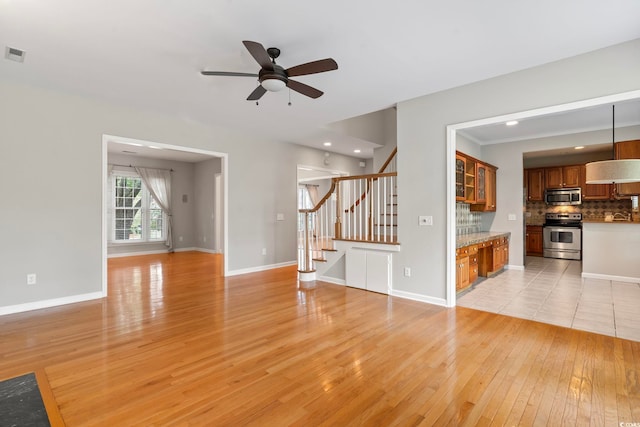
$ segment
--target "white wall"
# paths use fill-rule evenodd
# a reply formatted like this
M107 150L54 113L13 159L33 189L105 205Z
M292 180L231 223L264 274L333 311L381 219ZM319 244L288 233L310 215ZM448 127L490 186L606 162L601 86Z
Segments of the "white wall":
M640 234L637 223L584 223L583 228L583 277L589 277L638 283L640 279L640 266L638 252L640 245Z
M447 165L453 168L453 159L447 156L446 131L448 125L466 122L640 89L640 39L630 42L556 62L403 102L398 104L398 151L399 235L402 248L394 262L394 293L444 304L447 296L446 277L454 272L447 267L447 192L454 189L447 189ZM498 180L496 228L512 232L511 255L516 262L521 262L523 249L522 234L517 232L522 225L522 179L505 181L506 177L522 173L522 159L520 151L518 161L507 163L488 155L482 158L498 167L502 178ZM418 226L418 215L433 215L434 226ZM516 160L518 150L504 143L505 156ZM518 213L518 221L505 221L506 213ZM412 267L412 277L403 277L403 267Z

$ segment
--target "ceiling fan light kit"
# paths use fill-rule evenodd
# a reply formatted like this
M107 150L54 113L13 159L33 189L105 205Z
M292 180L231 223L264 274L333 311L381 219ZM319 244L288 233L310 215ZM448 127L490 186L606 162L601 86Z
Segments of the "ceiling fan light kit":
M247 98L247 100L254 101L258 101L267 91L274 92L282 90L286 87L297 92L314 99L322 96L323 92L317 89L297 81L291 79L288 77L306 75L325 72L334 70L338 68L337 62L331 58L314 61L285 69L274 61L280 56L280 49L272 47L265 49L260 43L251 41L243 41L243 43L252 56L261 67L258 74L250 73L215 71L202 71L201 75L214 76L257 77L260 84Z

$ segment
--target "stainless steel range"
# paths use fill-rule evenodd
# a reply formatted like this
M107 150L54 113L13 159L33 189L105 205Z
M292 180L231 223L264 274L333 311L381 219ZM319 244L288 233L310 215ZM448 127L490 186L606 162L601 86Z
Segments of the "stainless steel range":
M582 238L582 213L547 213L545 217L545 221L543 229L543 257L578 260L581 260Z

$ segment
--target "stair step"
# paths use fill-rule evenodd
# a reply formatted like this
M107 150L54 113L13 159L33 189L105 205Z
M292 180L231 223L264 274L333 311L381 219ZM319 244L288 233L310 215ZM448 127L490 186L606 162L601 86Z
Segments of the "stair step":
M327 262L327 259L323 258L312 258L313 261L318 262Z
M324 251L333 252L337 252L337 249L329 248L323 248L320 250Z

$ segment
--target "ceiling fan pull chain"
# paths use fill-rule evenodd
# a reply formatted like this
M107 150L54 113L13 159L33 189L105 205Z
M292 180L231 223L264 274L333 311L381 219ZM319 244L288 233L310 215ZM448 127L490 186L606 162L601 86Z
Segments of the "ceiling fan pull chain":
M292 105L291 100L291 90L289 87L289 100L288 105L290 106Z

